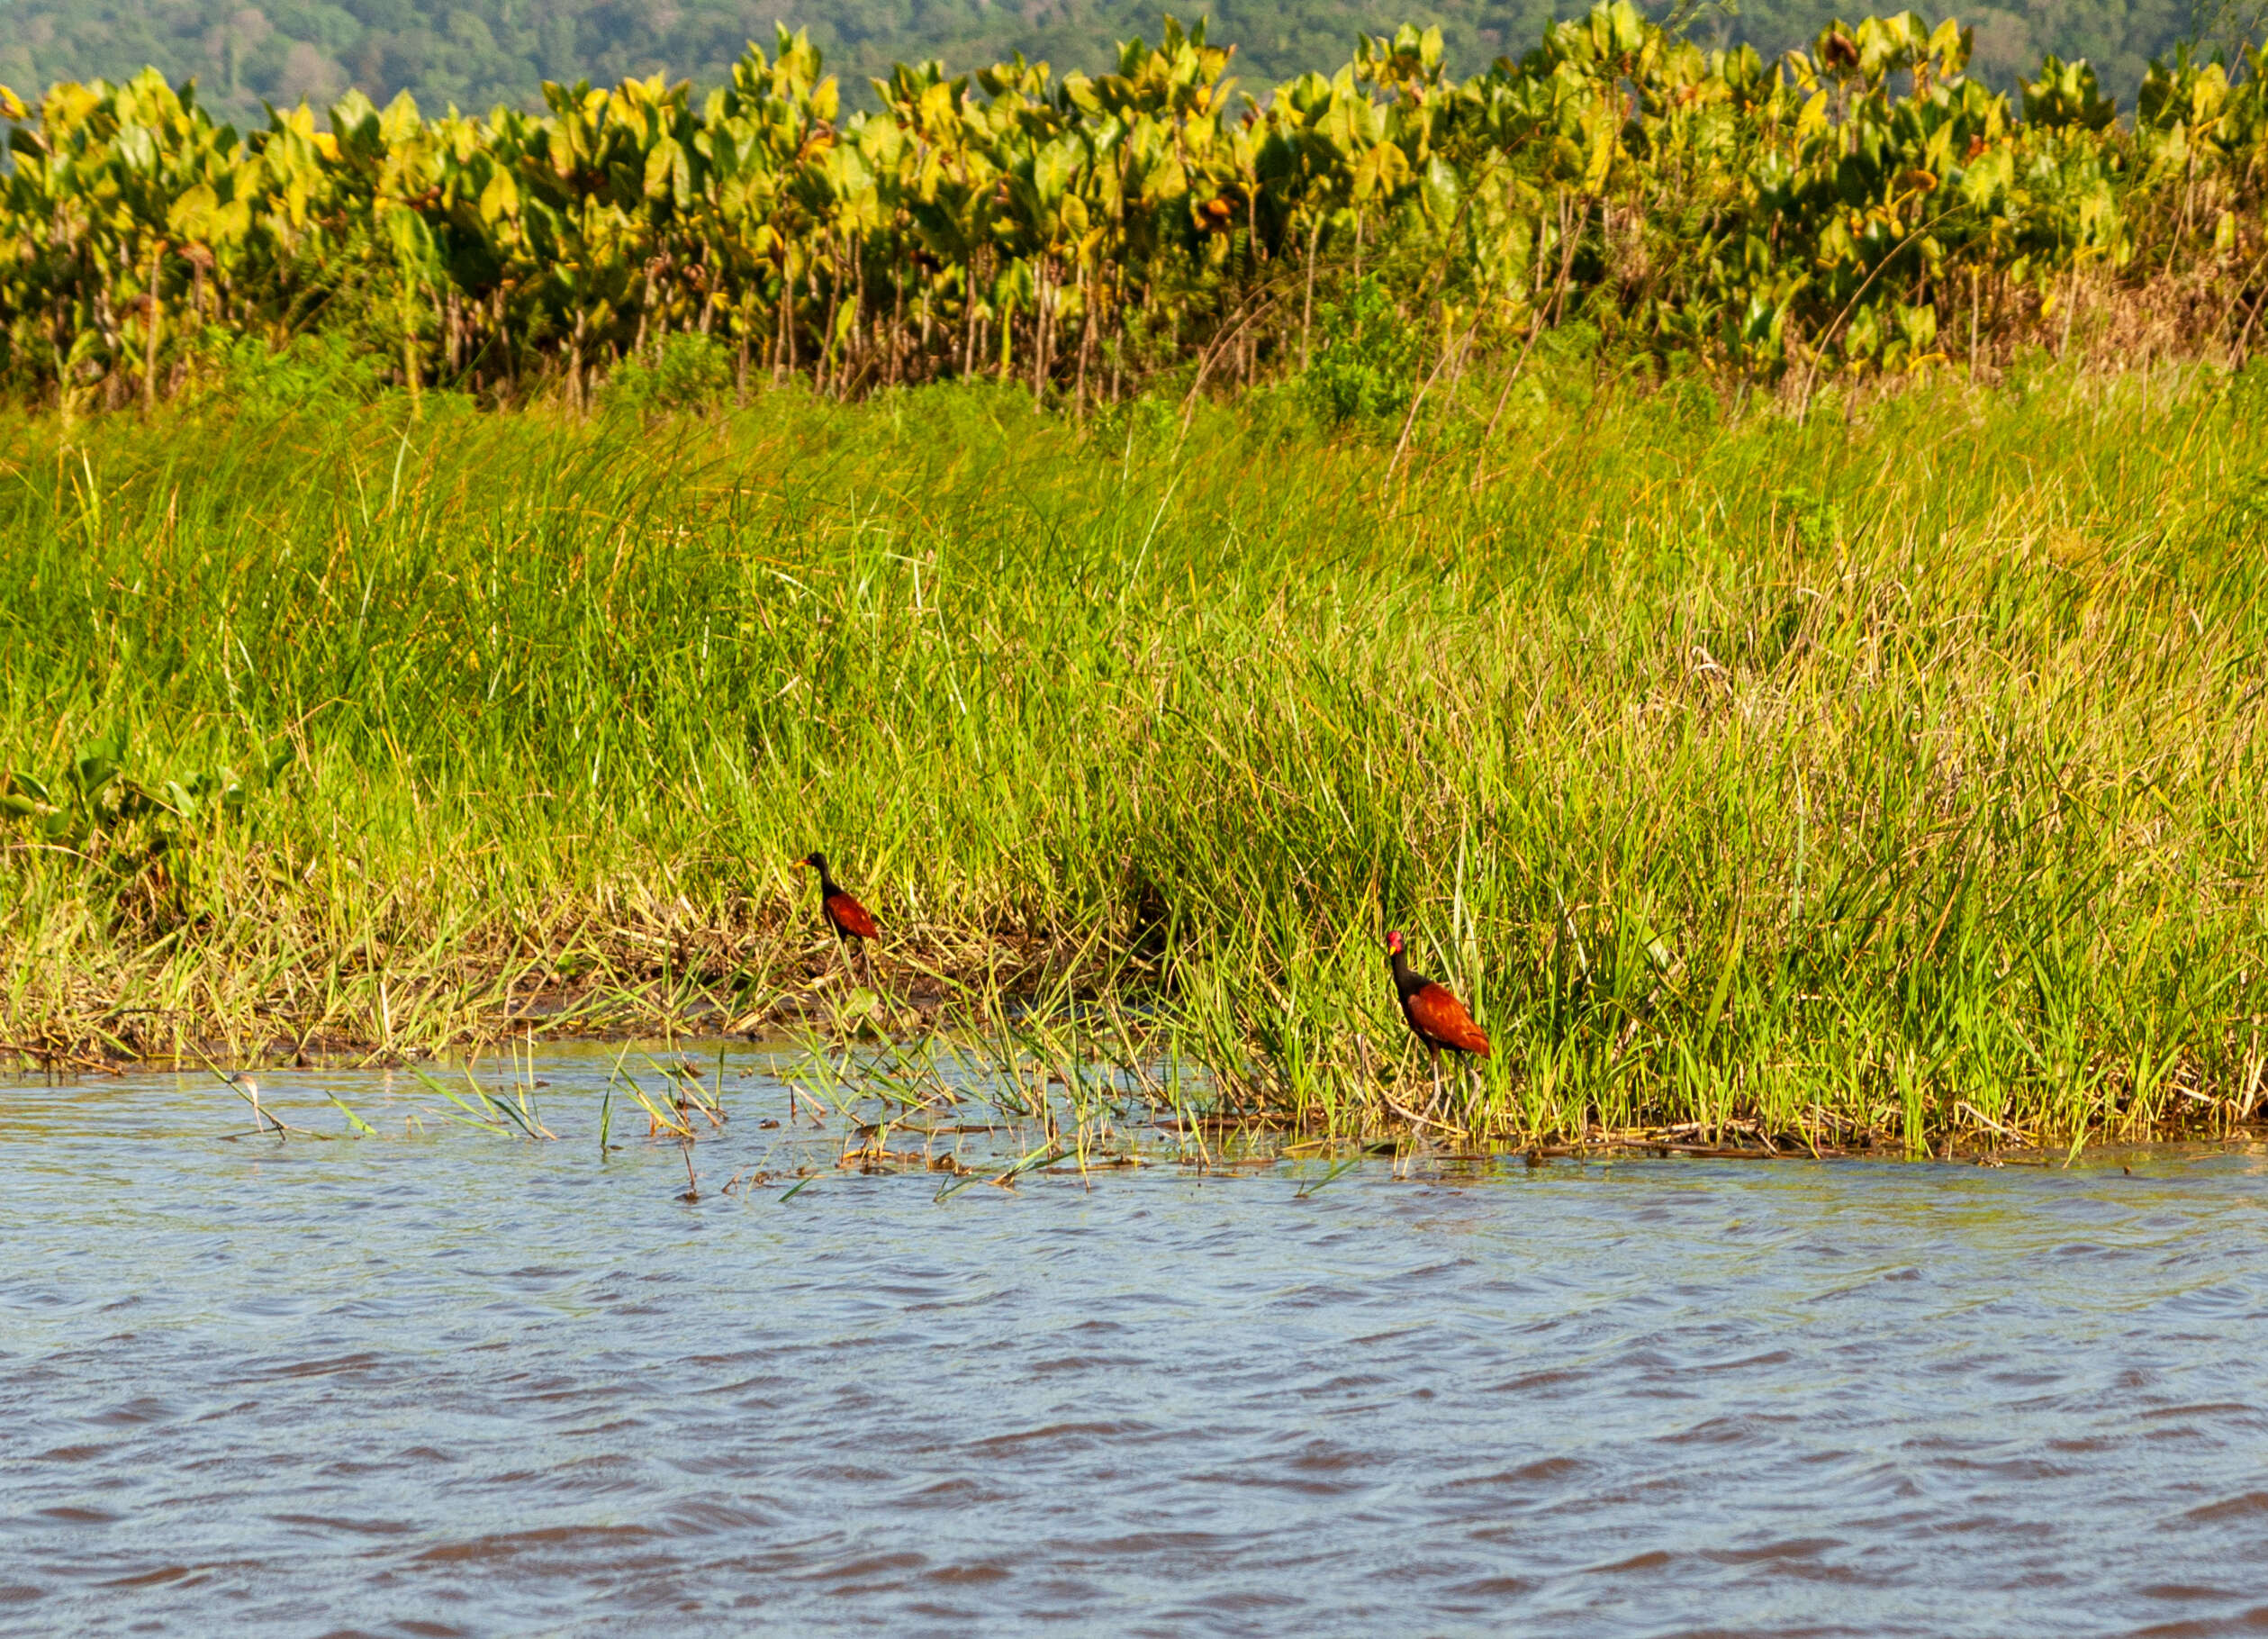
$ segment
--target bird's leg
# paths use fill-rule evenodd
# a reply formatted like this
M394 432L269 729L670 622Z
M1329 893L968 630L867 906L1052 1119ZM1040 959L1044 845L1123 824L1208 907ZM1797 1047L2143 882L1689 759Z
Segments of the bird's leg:
M1437 1115L1442 1096L1442 1088L1440 1051L1429 1046L1429 1054L1432 1063L1433 1088L1432 1098L1426 1113L1430 1117Z

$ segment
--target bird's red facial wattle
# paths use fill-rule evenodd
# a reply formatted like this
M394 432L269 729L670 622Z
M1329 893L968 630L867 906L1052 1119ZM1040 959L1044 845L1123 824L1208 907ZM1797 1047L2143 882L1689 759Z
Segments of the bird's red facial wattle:
M1389 931L1387 937L1387 949L1390 955L1400 955L1405 948L1402 934L1398 931Z

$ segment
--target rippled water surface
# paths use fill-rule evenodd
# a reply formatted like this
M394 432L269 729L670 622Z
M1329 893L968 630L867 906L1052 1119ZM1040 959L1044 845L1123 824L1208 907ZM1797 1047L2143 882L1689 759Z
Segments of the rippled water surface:
M756 1059L735 1059L728 1126L696 1146L702 1196L688 1202L681 1153L612 1110L619 1153L599 1159L596 1093L611 1057L568 1054L542 1065L553 1145L501 1140L440 1119L447 1104L404 1078L301 1072L270 1077L268 1100L297 1125L343 1133L330 1087L379 1127L357 1142L230 1142L249 1113L207 1077L0 1089L0 1631L440 1634L782 1632L1401 1634L2202 1634L2268 1629L2268 1181L2254 1155L2160 1153L2065 1171L1880 1164L1625 1163L1459 1173L1368 1162L1318 1189L1320 1164L1223 1176L1166 1166L940 1193L936 1176L843 1176L721 1193L734 1172L780 1164L786 1095Z

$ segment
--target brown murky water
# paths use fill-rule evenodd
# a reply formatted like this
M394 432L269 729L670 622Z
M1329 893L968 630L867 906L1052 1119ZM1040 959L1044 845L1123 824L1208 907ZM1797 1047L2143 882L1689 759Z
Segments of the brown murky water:
M1062 1633L1108 1634L2209 1634L2268 1628L2268 1179L2255 1156L2166 1153L2069 1172L1943 1166L1623 1163L1427 1178L1367 1163L1301 1199L1321 1164L1231 1177L1160 1168L938 1195L934 1177L828 1177L799 1191L716 1192L731 1173L777 1156L785 1093L760 1069L729 1083L733 1123L697 1148L705 1195L688 1204L680 1155L614 1111L621 1150L601 1164L592 1141L609 1055L548 1058L542 1114L564 1142L538 1146L401 1115L442 1103L399 1077L278 1074L268 1096L288 1120L338 1133L329 1086L381 1127L359 1142L226 1142L246 1113L208 1077L0 1090L0 1632L177 1634Z

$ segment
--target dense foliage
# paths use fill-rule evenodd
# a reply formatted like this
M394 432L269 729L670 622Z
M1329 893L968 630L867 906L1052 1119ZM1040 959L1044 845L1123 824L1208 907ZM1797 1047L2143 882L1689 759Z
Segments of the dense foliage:
M901 65L876 87L880 110L849 115L806 35L748 49L706 98L659 78L545 88L546 112L425 117L406 95L382 109L350 92L321 121L303 104L240 133L157 76L52 87L18 129L0 217L0 369L21 393L60 394L66 406L163 397L213 363L318 331L415 388L436 382L507 394L554 379L578 403L593 372L632 365L661 393L801 373L832 394L984 371L1084 403L1168 372L1189 393L1330 363L1342 408L1416 405L1484 354L1523 358L1546 328L1566 324L1671 367L1697 361L1749 381L1886 369L2070 342L2075 306L2094 303L2084 343L2247 349L2260 319L2260 198L2268 124L2261 78L2184 55L2149 70L2130 125L2119 122L2089 65L2047 58L2011 96L1969 75L1974 32L1905 14L1828 28L1806 51L1708 50L1614 0L1469 80L1450 77L1438 30L1360 39L1351 62L1242 98L1202 28L1125 47L1113 73L1062 75L1015 59L971 77Z
M83 1055L436 1049L501 1033L761 1022L789 992L853 1029L863 1015L793 859L818 845L881 920L877 984L998 1041L1053 1032L1046 1067L1198 1065L1230 1102L1348 1134L1389 1127L1430 1091L1386 979L1380 933L1405 929L1421 969L1450 978L1496 1043L1459 1122L1502 1137L1570 1138L1641 1123L1751 1124L1780 1143L2058 1140L2254 1116L2268 1088L2268 367L2026 368L1998 390L1947 373L1842 418L1609 384L1559 359L1531 368L1494 444L1438 439L1382 478L1373 440L1317 435L1275 394L1196 405L1187 438L1144 400L1077 423L1030 413L1017 388L953 385L843 405L790 390L713 416L481 414L457 396L281 412L218 401L147 416L0 418L0 1041Z
M746 40L769 40L778 21L802 27L845 76L851 101L863 104L869 77L887 78L895 61L987 62L1017 53L1099 73L1116 60L1115 41L1156 34L1161 21L1154 0L1066 0L999 6L986 0L938 0L879 5L872 0L700 0L649 7L596 0L11 0L6 37L0 40L0 79L23 87L66 79L122 78L151 65L175 81L196 76L204 104L239 122L260 117L260 102L322 104L356 86L381 104L405 89L429 108L540 107L540 82L588 77L600 84L673 70L705 86L725 82ZM2121 98L2130 100L2151 58L2168 54L2189 30L2217 37L2251 16L2254 0L2005 0L1976 9L1978 68L2001 85L2032 68L2044 53L2088 58ZM1215 35L1240 42L1239 72L1271 84L1335 59L1353 35L1376 26L1376 11L1344 0L1221 0L1207 9ZM1584 0L1432 0L1404 9L1407 21L1442 28L1451 62L1467 70L1526 49L1552 21L1582 11ZM1736 7L1713 7L1703 21L1708 45L1750 44L1767 56L1812 39L1833 17L1832 0L1745 0Z

